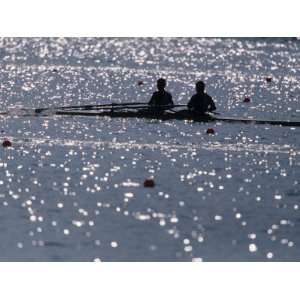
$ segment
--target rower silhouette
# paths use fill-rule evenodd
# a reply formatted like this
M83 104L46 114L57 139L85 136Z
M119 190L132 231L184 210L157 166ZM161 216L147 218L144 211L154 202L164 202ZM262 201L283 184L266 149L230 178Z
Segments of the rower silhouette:
M198 114L204 114L207 112L211 112L217 109L214 102L211 96L204 92L205 90L205 86L204 82L200 81L199 80L196 84L196 94L192 96L190 100L187 105L189 110Z
M166 84L166 80L163 78L161 78L157 80L157 87L158 91L154 92L148 104L151 108L156 110L157 111L163 111L167 109L172 107L174 105L171 94L165 90ZM164 108L160 106L170 106L165 108Z

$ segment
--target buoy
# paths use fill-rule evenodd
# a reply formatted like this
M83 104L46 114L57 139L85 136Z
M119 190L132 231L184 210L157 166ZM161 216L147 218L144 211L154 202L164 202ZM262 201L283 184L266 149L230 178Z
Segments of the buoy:
M146 179L144 182L144 187L151 188L153 188L155 185L155 183L153 179Z
M144 84L145 83L141 80L139 81L138 82L138 86L140 86Z
M250 102L250 98L249 97L245 97L243 102L247 102L246 103Z
M215 132L216 131L212 128L208 128L206 132L208 134L214 134Z
M7 140L4 140L2 144L3 147L11 147L12 145L11 141Z
M272 83L272 77L267 77L265 78L266 82L270 83L271 81Z

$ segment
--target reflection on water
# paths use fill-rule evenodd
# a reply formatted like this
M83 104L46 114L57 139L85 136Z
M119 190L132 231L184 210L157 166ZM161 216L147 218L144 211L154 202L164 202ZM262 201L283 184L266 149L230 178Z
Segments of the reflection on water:
M5 137L12 141L12 147L0 149L0 182L1 230L0 260L108 261L143 260L150 261L299 260L299 186L300 160L299 129L267 125L213 123L216 135L206 135L207 124L178 121L154 121L148 120L45 116L20 116L20 110L40 107L97 103L147 101L153 90L153 84L158 76L167 76L170 89L177 103L186 103L196 80L205 79L209 91L223 114L247 117L299 120L299 41L274 39L142 39L0 39L2 66L0 71L2 111L15 112L0 118L1 142ZM154 178L155 188L144 188L143 183L146 178ZM250 103L242 103L245 96L252 98ZM265 80L266 76L272 76L270 83ZM143 80L144 85L137 85L138 80Z

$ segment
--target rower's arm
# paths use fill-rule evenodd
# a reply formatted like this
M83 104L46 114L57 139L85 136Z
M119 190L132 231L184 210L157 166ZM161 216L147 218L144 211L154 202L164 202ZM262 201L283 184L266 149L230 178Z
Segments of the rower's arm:
M192 110L194 106L193 103L193 98L192 96L190 100L187 105L187 106L189 110Z
M170 106L174 106L174 103L172 99L172 95L170 94L169 104Z
M209 111L213 111L216 110L216 106L212 98L210 96L209 110Z
M155 104L155 94L153 94L149 102L148 103L149 106L154 106Z

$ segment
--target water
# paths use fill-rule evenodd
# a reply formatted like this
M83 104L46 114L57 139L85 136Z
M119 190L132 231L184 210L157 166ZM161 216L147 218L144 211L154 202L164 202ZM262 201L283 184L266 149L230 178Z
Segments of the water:
M210 124L179 121L155 121L139 119L118 119L46 115L42 117L22 116L20 108L29 108L98 103L147 101L155 88L155 80L162 75L168 79L168 88L177 104L185 104L193 93L195 80L203 79L207 84L207 91L215 100L219 111L225 115L268 119L299 120L299 55L300 41L296 39L266 39L138 38L16 39L2 38L0 42L0 95L2 111L10 111L9 115L0 117L1 142L6 138L12 140L13 148L0 148L0 199L1 213L0 261L247 261L299 261L300 158L299 129L267 125L235 124L218 123ZM157 184L153 189L143 187L144 180L152 176ZM206 135L207 126L215 128L216 135ZM250 103L242 103L245 96L252 98ZM266 76L272 76L272 82L266 82ZM140 86L136 83L141 80L145 83Z

